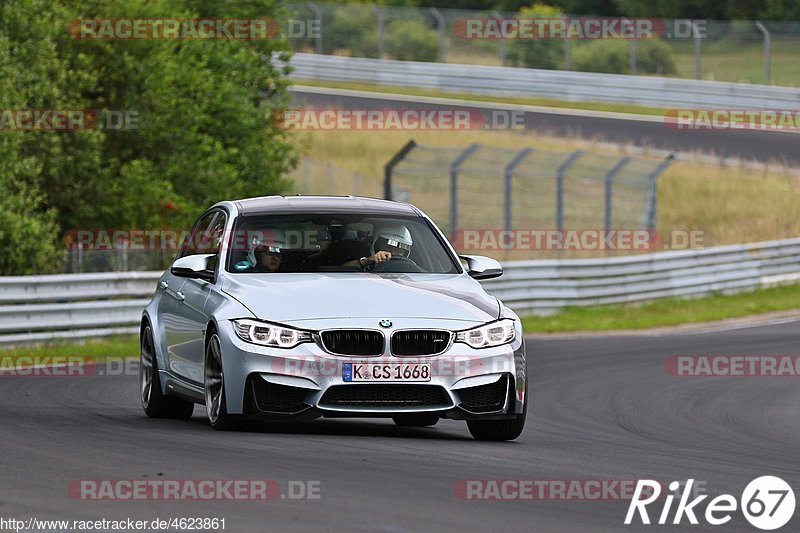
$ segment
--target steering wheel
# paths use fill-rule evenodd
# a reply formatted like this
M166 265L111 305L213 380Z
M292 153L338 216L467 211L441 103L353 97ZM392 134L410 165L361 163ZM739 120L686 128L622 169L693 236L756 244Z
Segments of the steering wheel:
M425 272L414 261L409 258L401 256L392 256L389 262L379 263L375 264L372 270L374 272L408 272L407 267L413 267L414 270L410 270L410 272Z

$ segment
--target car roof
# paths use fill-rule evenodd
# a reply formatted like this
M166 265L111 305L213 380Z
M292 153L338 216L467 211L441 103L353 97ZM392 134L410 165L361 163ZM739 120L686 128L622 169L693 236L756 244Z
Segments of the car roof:
M410 204L378 199L352 196L267 196L235 200L239 213L245 215L274 214L281 213L285 214L301 212L384 214L397 215L413 215L420 216L420 212Z

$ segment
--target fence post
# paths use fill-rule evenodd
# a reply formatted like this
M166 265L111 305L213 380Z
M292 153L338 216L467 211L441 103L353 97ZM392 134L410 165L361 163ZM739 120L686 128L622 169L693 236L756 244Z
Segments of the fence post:
M637 71L637 41L635 37L630 41L630 75L636 75Z
M387 200L392 200L392 176L394 167L404 159L410 151L412 151L417 145L415 141L411 139L388 161L384 167L384 198Z
M581 150L577 150L569 155L569 156L558 168L556 172L556 228L559 232L563 232L563 183L565 174L568 169L578 158L582 156L585 152Z
M502 36L499 40L499 56L501 66L505 66L506 62L506 44L505 40ZM496 11L492 11L491 16L495 18L498 22L499 25L502 20L502 16Z
M563 70L567 71L571 70L571 66L570 35L567 31L564 41L563 60Z
M644 223L647 230L651 231L655 230L656 225L657 207L657 182L660 175L671 165L675 158L675 154L671 152L648 177L648 189L646 205L646 210Z
M439 62L444 63L445 61L445 51L446 29L446 21L437 8L432 7L428 9L437 22L437 27L439 34Z
M385 52L385 15L383 9L374 5L370 7L375 14L377 18L378 26L378 57L380 58L384 56Z
M304 157L302 160L303 176L303 194L311 194L310 189L309 179L310 175L309 168L309 159Z
M322 32L323 34L322 14L321 9L313 2L307 2L308 7L313 13L315 17L319 22L318 31L315 37L315 52L322 55L323 51Z
M769 31L760 21L756 20L755 24L762 34L764 38L764 68L765 84L771 85L771 35Z
M692 27L692 31L695 43L695 79L700 80L702 76L701 67L701 34L697 25L697 21L691 21Z
M504 230L511 230L512 220L512 181L514 172L516 168L528 155L534 151L532 148L525 148L516 154L512 160L508 164L505 168L504 179Z
M607 233L611 230L612 218L612 195L613 179L631 159L631 157L622 157L605 176L604 180L605 184L605 207L604 228Z
M458 173L462 164L482 145L477 143L473 143L462 152L450 165L450 226L449 231L451 239L455 239L455 232L457 231L458 223Z

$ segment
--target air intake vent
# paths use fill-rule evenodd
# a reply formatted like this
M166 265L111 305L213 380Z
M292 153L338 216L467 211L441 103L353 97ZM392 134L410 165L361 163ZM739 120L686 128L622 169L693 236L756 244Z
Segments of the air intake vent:
M434 407L445 408L453 405L449 396L441 386L400 384L367 384L363 385L349 385L333 386L328 389L319 402L321 407L379 407L383 408Z

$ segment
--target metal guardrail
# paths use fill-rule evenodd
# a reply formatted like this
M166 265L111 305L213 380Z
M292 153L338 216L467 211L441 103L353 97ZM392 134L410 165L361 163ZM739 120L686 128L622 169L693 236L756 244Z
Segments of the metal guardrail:
M795 109L800 103L800 89L757 85L654 77L472 65L416 62L297 53L290 59L294 70L290 77L301 80L348 82L439 90L454 93L469 93L495 96L542 97L571 101L617 103L667 108L780 109Z
M143 309L152 295L161 272L125 272L120 273L66 274L40 276L0 277L0 344L19 344L60 339L78 339L122 333L135 333Z
M520 314L551 314L566 306L584 306L643 301L666 297L694 297L720 292L731 293L800 280L800 238L743 245L724 246L698 250L674 251L617 258L518 261L506 263L504 277L482 283L485 288ZM67 338L81 339L118 333L135 333L142 312L161 272L128 272L124 273L62 275L0 278L0 344L17 344Z
M674 251L615 258L523 261L506 265L506 272L502 278L485 282L484 287L518 313L527 314L551 314L566 306L586 306L646 301L666 297L696 297L720 292L733 293L800 280L800 238L741 245L722 246L699 250Z

